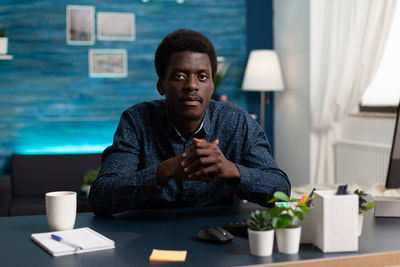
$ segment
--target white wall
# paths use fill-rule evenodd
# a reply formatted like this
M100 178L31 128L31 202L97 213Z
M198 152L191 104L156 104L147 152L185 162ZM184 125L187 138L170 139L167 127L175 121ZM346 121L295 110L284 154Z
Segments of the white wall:
M285 86L285 92L275 93L274 131L275 145L275 158L277 163L287 174L293 186L308 184L310 177L310 115L309 72L310 66L309 59L309 51L310 47L309 40L309 33L310 29L309 20L309 0L280 0L274 2L274 21L275 25L274 29L275 47L278 53L282 69Z
M340 135L341 139L347 139L365 142L372 143L387 145L391 146L394 132L395 122L395 118L382 118L364 117L360 117L350 116L343 121L340 125L341 130Z

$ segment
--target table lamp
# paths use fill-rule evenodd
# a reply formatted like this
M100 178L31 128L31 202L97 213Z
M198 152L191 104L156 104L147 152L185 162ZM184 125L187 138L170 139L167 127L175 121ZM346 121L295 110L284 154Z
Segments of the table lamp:
M279 62L278 57L276 51L272 50L254 50L250 52L247 64L242 85L242 89L245 91L261 91L260 99L261 97L260 106L260 125L264 130L265 120L265 92L274 91L280 91L284 89L284 86Z

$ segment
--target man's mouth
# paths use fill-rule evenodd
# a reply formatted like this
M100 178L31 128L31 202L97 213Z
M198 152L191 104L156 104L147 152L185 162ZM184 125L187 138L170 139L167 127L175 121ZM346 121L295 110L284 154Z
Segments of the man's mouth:
M197 106L201 103L203 102L202 98L201 98L198 96L186 96L181 98L181 103L182 101L183 105L188 106Z

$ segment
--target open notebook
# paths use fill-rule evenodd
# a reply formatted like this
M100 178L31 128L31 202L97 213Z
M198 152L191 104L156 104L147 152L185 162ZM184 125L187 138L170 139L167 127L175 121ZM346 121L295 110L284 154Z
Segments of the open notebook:
M89 252L101 250L105 250L115 248L115 242L96 232L89 228L85 227L71 230L53 232L41 233L36 233L31 235L31 239L53 256L59 256ZM60 237L68 241L81 247L81 249L78 249L64 243L54 240L50 235L55 234Z

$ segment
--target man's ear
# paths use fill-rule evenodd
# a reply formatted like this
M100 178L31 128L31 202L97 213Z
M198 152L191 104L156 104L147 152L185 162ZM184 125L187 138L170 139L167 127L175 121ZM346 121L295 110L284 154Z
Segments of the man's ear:
M160 95L165 95L164 83L163 81L159 79L157 83L157 89Z
M212 84L211 97L214 93L215 87L214 81L213 80Z

